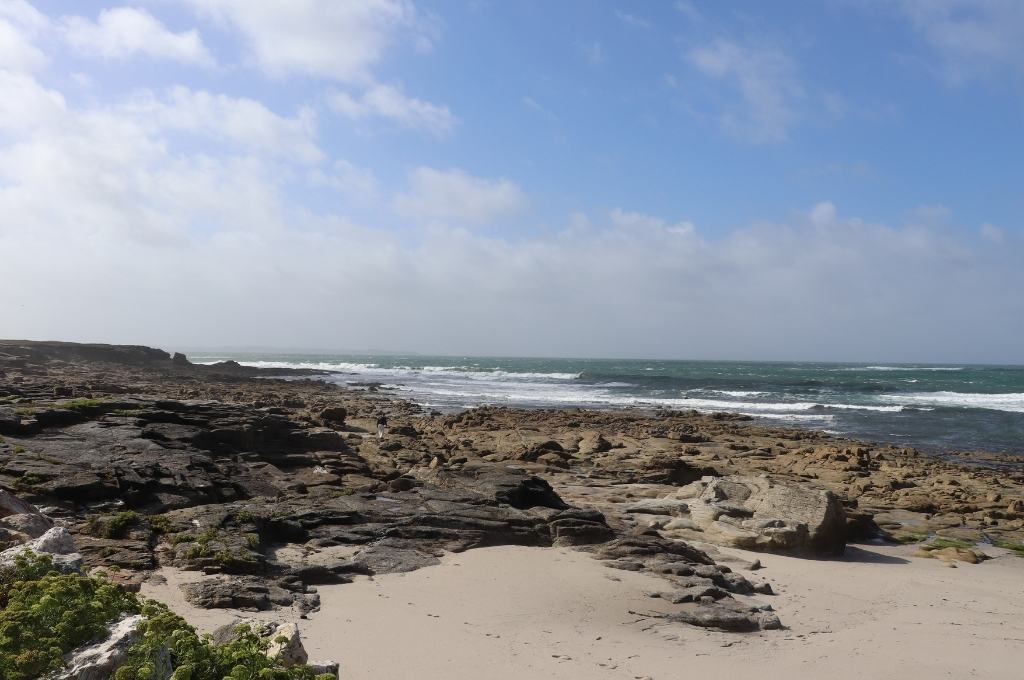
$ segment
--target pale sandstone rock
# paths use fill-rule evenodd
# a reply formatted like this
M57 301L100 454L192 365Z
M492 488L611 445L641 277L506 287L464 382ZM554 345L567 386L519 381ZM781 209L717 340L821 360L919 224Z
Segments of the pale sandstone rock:
M841 554L845 547L846 524L844 511L838 498L831 492L804 485L774 480L764 477L744 477L734 476L701 480L681 489L675 496L689 499L689 520L704 532L706 541L747 549L825 556Z

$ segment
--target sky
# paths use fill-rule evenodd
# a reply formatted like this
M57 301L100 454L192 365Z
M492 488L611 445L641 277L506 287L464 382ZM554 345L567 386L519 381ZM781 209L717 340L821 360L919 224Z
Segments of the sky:
M130 5L83 1L0 1L0 337L136 343L166 347L366 348L461 355L1024 363L1024 3L1018 0L612 1L586 0L142 0Z

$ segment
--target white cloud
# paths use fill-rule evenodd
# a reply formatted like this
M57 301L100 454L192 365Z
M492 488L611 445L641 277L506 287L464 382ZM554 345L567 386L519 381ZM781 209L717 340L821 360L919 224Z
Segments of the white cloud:
M744 46L721 38L707 45L690 50L689 57L691 64L706 76L731 83L735 88L740 100L735 104L726 106L720 116L721 125L729 132L758 143L783 141L787 138L789 129L798 119L797 103L805 94L797 77L795 63L779 49Z
M0 140L7 134L15 138L30 136L34 130L42 127L52 127L64 118L65 110L65 99L59 92L44 88L29 75L0 70L0 90L3 94L0 98Z
M692 21L697 21L702 19L702 15L689 0L677 0L674 4L675 9L684 15L688 19Z
M377 178L370 170L358 167L346 160L336 160L328 173L318 168L313 170L310 174L310 179L315 185L326 186L338 191L351 200L366 203L371 203L377 200L380 194L380 189Z
M612 224L619 229L624 230L655 232L662 232L679 236L690 236L696 233L696 226L691 221L682 221L675 223L671 223L661 218L637 212L626 211L618 208L612 210L609 216Z
M441 170L428 167L418 167L410 174L408 191L395 197L395 207L401 214L422 219L453 220L474 223L485 223L514 216L526 210L529 199L518 185L507 179L494 180L475 177L459 169Z
M620 10L616 10L615 15L623 24L631 28L644 29L649 29L652 25L650 21L632 14L624 12Z
M131 7L118 7L101 11L95 23L81 16L65 16L61 21L64 38L70 45L81 53L108 58L122 58L138 54L160 59L167 59L184 63L211 64L213 60L203 43L198 32L194 29L177 33L170 30L145 10Z
M203 135L216 141L225 141L238 148L258 150L269 155L290 158L309 163L317 163L325 157L315 142L315 116L310 109L301 109L295 118L283 117L271 111L261 103L247 98L237 98L178 86L171 89L163 100L148 92L137 97L126 107L141 120L167 131L182 131Z
M48 20L32 6L22 0L9 0L0 5L0 69L21 72L34 72L47 63L47 57L33 42L33 38L48 28Z
M331 79L341 82L372 83L371 70L400 35L411 37L418 50L428 49L437 32L429 20L420 15L410 0L365 0L340 2L333 0L189 0L199 13L237 29L243 36L253 61L272 76L300 74Z
M996 225L989 223L984 223L979 230L982 237L994 243L1000 244L1005 242L1008 235L1006 230Z
M835 205L830 202L827 201L816 204L812 209L809 216L811 224L817 227L830 227L835 224L837 213Z
M1019 0L888 0L889 4L894 4L938 56L937 72L953 84L977 77L986 77L1002 69L1009 69L1020 74L1024 72L1024 3Z
M407 128L421 130L439 136L451 133L457 123L457 119L446 106L435 105L425 101L407 96L399 89L393 86L377 84L370 87L359 96L337 91L329 94L327 100L330 107L335 111L355 120L364 120L372 118L382 118Z
M690 223L622 209L604 215L572 215L565 229L503 236L444 225L444 220L479 221L512 217L527 207L524 192L510 180L477 178L457 170L416 169L399 205L429 223L414 230L355 224L342 209L315 210L292 185L321 169L324 179L359 191L367 175L346 162L309 166L299 157L281 157L280 146L303 138L302 117L269 119L272 133L259 143L217 142L220 131L189 116L197 112L228 118L251 105L191 90L155 97L149 106L80 106L25 74L4 74L0 89L13 95L0 100L0 233L5 285L0 307L6 335L144 343L167 346L264 344L286 347L391 347L441 353L753 358L1020 361L1024 324L1024 242L1014 225L968 233L943 207L926 207L905 226L875 224L845 215L826 201L783 223L764 223L707 236ZM202 134L203 145L180 136Z
M607 61L607 59L601 41L579 42L577 47L583 57L590 65L595 66L601 65Z

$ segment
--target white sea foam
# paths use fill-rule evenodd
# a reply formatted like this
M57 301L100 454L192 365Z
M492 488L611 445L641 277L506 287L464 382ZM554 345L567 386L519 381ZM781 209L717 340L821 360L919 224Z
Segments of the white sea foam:
M1011 412L1024 413L1024 393L999 393L995 394L977 393L964 393L945 391L939 391L879 396L883 400L917 408L924 406L936 406L985 409Z
M861 370L888 371L963 371L964 367L940 367L930 366L926 367L904 366L890 366L880 365L878 366L868 366L861 368L851 368L845 369L854 371Z
M425 366L420 368L402 366L384 370L403 371L407 372L440 373L448 375L454 375L471 379L509 378L514 379L540 379L563 380L575 380L581 378L582 373L544 372L525 372L509 371L499 368L490 369L465 366Z
M900 405L885 406L856 404L819 404L818 407L828 409L856 410L860 410L884 412L900 412L904 406Z
M691 390L683 394L658 396L627 393L635 384L624 382L590 384L580 380L581 374L565 372L514 372L501 367L485 368L470 364L442 366L383 366L372 362L255 360L240 362L244 365L265 368L302 368L318 371L336 371L344 373L330 379L337 382L378 381L402 392L417 402L463 407L467 404L494 403L514 405L665 408L710 412L719 411L737 412L757 417L795 421L830 421L836 412L899 412L905 409L925 411L940 407L972 408L1024 413L1024 393L985 394L981 393L935 392L900 393L879 395L862 404L772 400L773 393L753 390ZM939 367L873 366L868 370L911 371L915 370L960 371L962 367ZM212 357L207 357L199 363L214 363Z
M810 410L823 410L834 408L879 411L899 411L902 406L880 406L844 404L822 404L815 402L765 402L731 401L714 399L630 396L611 394L604 390L581 386L563 387L553 384L521 384L494 384L487 386L475 384L449 385L405 385L398 387L401 391L457 400L476 399L484 403L530 404L555 406L575 405L610 407L668 408L708 412L727 411L756 416L776 417L781 419L830 420L834 417L825 413L807 414Z
M379 365L371 363L326 362L267 361L260 360L258 361L239 361L239 365L261 368L279 368L302 369L325 371L358 372L376 370ZM201 365L208 365L218 363L224 360L204 360L195 362Z
M435 374L473 380L547 380L570 381L581 377L581 373L550 372L552 373L507 371L499 368L491 369L478 369L468 366L430 366L416 367L404 366L384 367L374 363L336 362L272 361L258 360L254 361L239 361L240 365L262 368L292 368L325 371L336 371L346 373L364 373L374 377L387 376L411 376ZM209 364L218 362L210 360L196 363Z
M819 415L795 414L754 413L749 413L742 411L738 411L742 414L762 419L768 419L797 422L830 422L836 419L834 415L823 414Z

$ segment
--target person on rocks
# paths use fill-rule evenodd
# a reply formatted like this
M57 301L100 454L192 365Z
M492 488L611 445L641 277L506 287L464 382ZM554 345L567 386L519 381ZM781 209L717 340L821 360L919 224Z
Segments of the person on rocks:
M384 413L381 413L377 420L377 430L378 440L382 441L384 436L385 430L388 424L387 418Z

